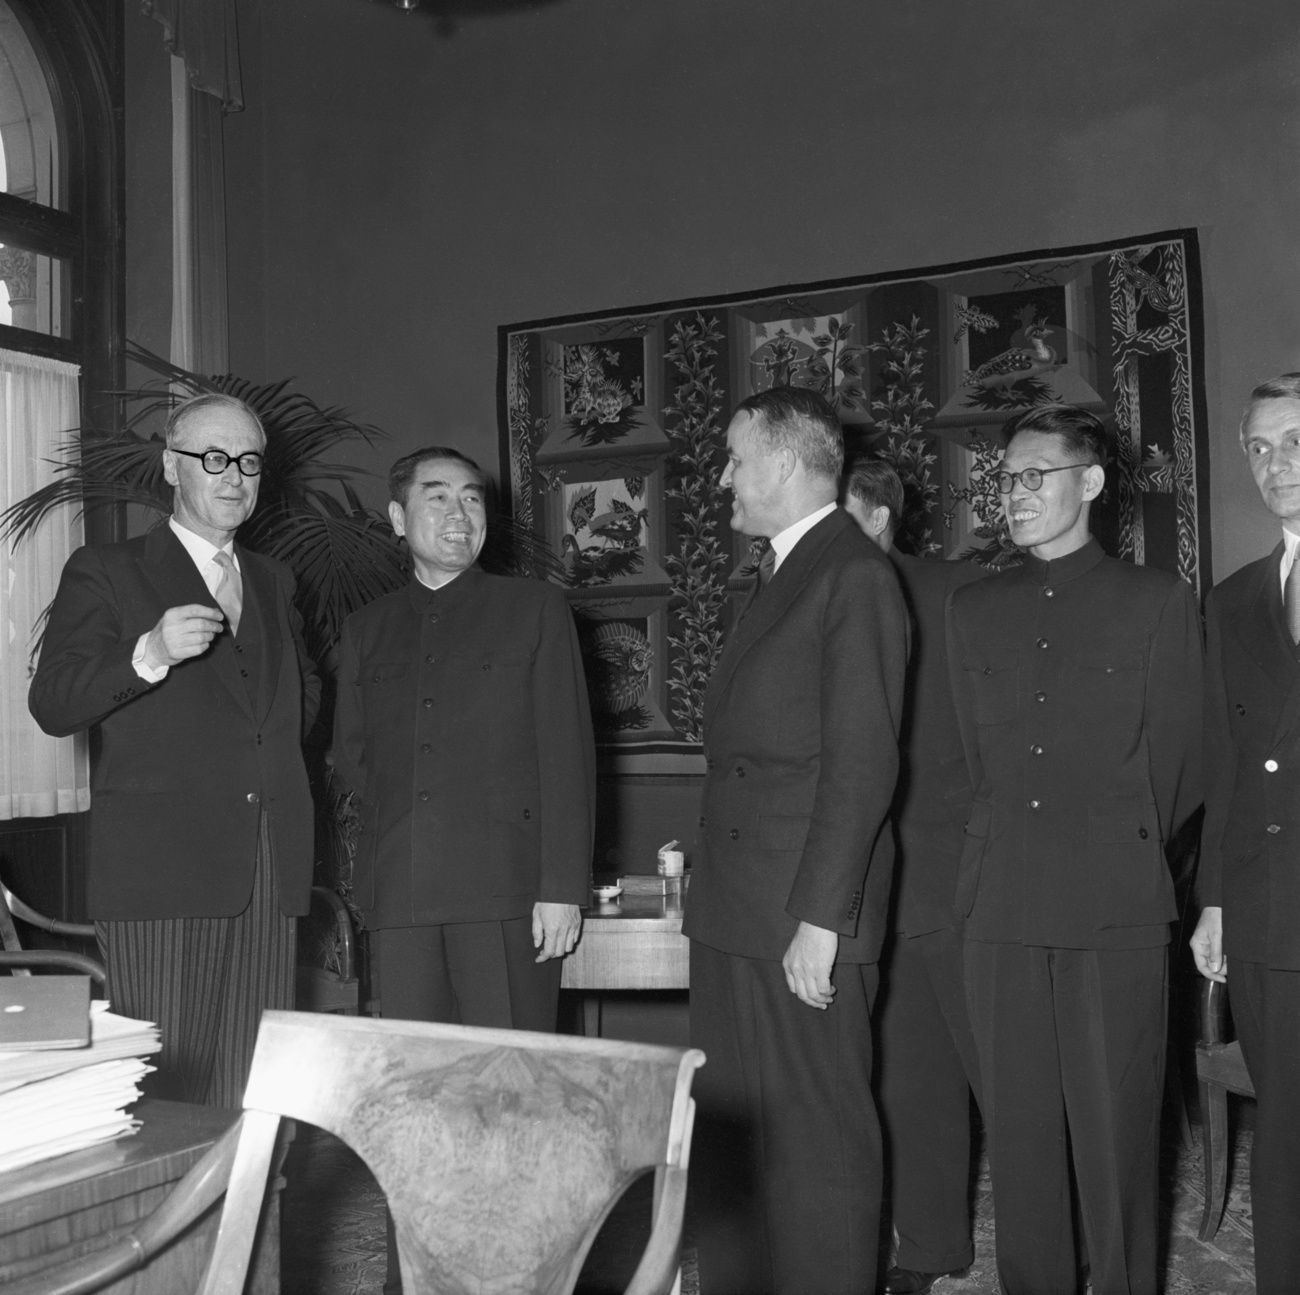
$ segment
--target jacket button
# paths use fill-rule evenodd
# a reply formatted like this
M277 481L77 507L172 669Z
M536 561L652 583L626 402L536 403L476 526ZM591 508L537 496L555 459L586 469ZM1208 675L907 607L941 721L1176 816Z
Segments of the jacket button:
M744 767L737 767L736 771L736 775L739 779L745 777L746 772Z
M1148 839L1149 834L1147 829L1144 827L1139 827L1137 833L1140 839L1144 840Z
M1042 691L1035 692L1035 700L1040 703L1045 702L1046 698L1046 693Z
M1040 807L1040 801L1036 799L1027 801L1027 806L1030 810L1037 811Z
M706 767L709 771L716 767L716 762L712 759L706 759Z
M1246 712L1245 708L1239 703L1234 706L1236 711L1239 716L1244 716Z
M1273 759L1270 759L1265 761L1264 767L1267 772L1275 772L1278 770L1279 766L1277 761Z
M1030 749L1032 755L1036 756L1040 756L1044 754L1044 748L1040 745L1034 744Z
M382 672L376 671L372 677L372 681L377 683L382 681L383 676Z
M698 824L701 828L705 826L706 822L705 816L701 815L698 819Z
M425 708L432 708L434 702L432 698L426 697L422 703Z
M435 663L435 656L432 654L427 654L425 657L425 663L430 665Z
M439 614L435 612L430 614L429 619L432 622L438 622L440 618Z
M1037 646L1041 649L1046 649L1049 645L1049 641L1044 637L1037 640Z
M986 676L991 676L992 672L992 668L988 666L984 667L984 668L982 673Z
M739 830L734 828L729 831L729 838L734 841L739 839Z
M523 811L522 815L525 820L531 820L531 810L526 807Z
M432 748L431 743L422 743L420 749L422 753L427 754L431 752Z
M427 790L423 790L419 792L419 799L424 802L428 802L430 794Z
M1269 824L1266 829L1269 834L1277 835L1282 830L1280 825L1276 824Z
M255 805L260 804L260 797L258 793L254 792L249 792L246 797L248 803Z
M1050 598L1054 597L1054 589L1051 587L1045 587L1043 592L1045 597Z

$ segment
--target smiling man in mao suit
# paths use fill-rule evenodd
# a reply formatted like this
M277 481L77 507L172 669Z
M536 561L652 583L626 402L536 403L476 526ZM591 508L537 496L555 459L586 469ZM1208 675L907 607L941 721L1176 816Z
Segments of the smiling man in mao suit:
M1191 588L1172 574L1108 558L1090 534L1089 514L1106 481L1107 431L1090 412L1067 406L1041 406L1015 417L1003 431L1008 443L997 477L1011 540L1026 553L1022 566L955 589L947 606L948 657L956 709L974 793L957 880L957 913L965 918L965 973L993 1182L998 1273L1006 1295L1050 1295L1079 1289L1071 1200L1073 1168L1095 1295L1155 1295L1157 1280L1157 1153L1166 1043L1167 947L1177 906L1165 848L1200 802L1201 643L1198 611Z
M875 1289L881 1186L880 1132L870 1089L872 1003L890 883L893 843L887 820L896 781L908 634L906 610L893 566L836 504L843 450L839 425L827 401L807 389L773 388L741 402L727 430L728 461L720 485L733 491L732 529L772 539L756 587L714 671L705 700L704 739L707 767L701 827L683 930L691 940L691 1040L708 1054L696 1086L699 1116L692 1165L701 1289L704 1294L871 1295Z
M29 698L31 713L54 736L91 729L92 797L89 827L88 902L108 971L108 991L117 1012L159 1023L162 1043L158 1075L149 1084L155 1095L223 1106L240 1106L262 1008L293 1008L295 918L307 911L313 863L313 811L300 745L318 707L319 681L303 649L288 568L232 542L256 504L266 438L253 410L230 396L206 393L178 405L168 420L163 465L175 497L170 523L124 543L79 548L67 563L53 604Z
M453 447L427 446L396 461L389 474L391 524L409 548L413 568L408 586L376 600L347 619L341 639L333 750L336 772L356 794L362 819L353 879L355 899L375 937L383 1017L553 1032L563 960L580 935L580 906L589 898L596 764L587 695L573 620L561 589L547 582L486 574L477 564L487 533L485 482L479 466ZM402 1290L395 1231L389 1218L387 1293Z
M1227 982L1233 1022L1256 1093L1257 1109L1251 1176L1257 1290L1263 1295L1283 1295L1300 1289L1300 556L1300 373L1287 373L1252 390L1241 424L1241 443L1265 505L1282 524L1282 540L1270 555L1244 567L1212 590L1206 605L1207 633L1206 739L1207 785L1200 891L1205 906L1191 944L1199 969L1210 979Z

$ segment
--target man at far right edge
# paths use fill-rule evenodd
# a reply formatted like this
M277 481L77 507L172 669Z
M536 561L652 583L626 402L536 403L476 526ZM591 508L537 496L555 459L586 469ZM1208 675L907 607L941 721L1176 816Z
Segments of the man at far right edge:
M1070 1168L1073 1164L1094 1295L1155 1295L1157 1288L1157 1163L1166 1042L1167 947L1177 906L1164 848L1200 802L1201 638L1197 605L1190 587L1172 574L1108 558L1090 533L1089 511L1105 486L1108 433L1093 415L1069 406L1043 406L1007 423L998 483L1011 539L1025 553L1022 566L955 589L948 604L949 667L974 796L958 878L956 911L965 916L965 974L992 1172L998 1272L1006 1295L1074 1295L1082 1286L1072 1220Z
M1191 943L1198 968L1210 980L1227 981L1233 1023L1258 1100L1250 1173L1256 1274L1259 1295L1291 1295L1300 1290L1300 653L1300 373L1287 373L1252 390L1240 426L1242 448L1266 506L1283 523L1282 541L1270 555L1247 565L1212 590L1207 601L1206 756L1206 820L1203 828L1200 897L1205 906Z

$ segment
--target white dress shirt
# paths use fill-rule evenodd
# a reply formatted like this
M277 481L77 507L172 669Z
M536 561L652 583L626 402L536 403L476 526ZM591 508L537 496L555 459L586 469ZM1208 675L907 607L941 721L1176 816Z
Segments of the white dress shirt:
M230 555L236 571L242 575L242 569L233 547L233 540L220 548L178 523L173 518L167 523L189 554L215 602L215 593L223 574L222 567L214 561L217 553L223 551ZM132 665L138 675L147 682L157 683L166 677L169 667L163 666L154 671L144 661L145 647L151 630L139 637L132 659Z
M1284 602L1287 581L1291 570L1297 558L1297 553L1300 548L1300 532L1294 532L1288 528L1284 527L1283 536L1285 547L1280 566L1280 579Z
M772 538L770 542L775 555L773 569L773 575L797 543L810 529L836 509L838 503L832 502L788 527Z

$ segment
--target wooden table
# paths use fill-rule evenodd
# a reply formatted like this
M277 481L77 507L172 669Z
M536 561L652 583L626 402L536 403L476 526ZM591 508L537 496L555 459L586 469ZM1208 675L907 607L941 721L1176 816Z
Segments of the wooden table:
M683 911L679 899L670 902L659 896L623 894L616 902L597 904L583 910L583 931L576 949L564 960L561 987L582 991L689 989L689 942L681 933ZM588 993L584 1000L584 1034L599 1036L601 1001L597 993Z
M0 1289L13 1280L102 1248L156 1209L172 1187L239 1115L237 1111L145 1099L134 1108L144 1125L137 1134L0 1174ZM178 1295L196 1289L215 1238L220 1211L220 1201L190 1230L139 1272L103 1288L106 1295ZM279 1212L275 1192L263 1216L247 1289L250 1295L279 1295Z

